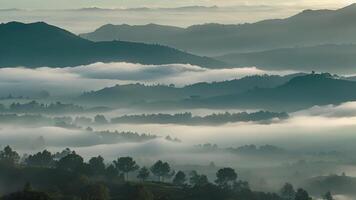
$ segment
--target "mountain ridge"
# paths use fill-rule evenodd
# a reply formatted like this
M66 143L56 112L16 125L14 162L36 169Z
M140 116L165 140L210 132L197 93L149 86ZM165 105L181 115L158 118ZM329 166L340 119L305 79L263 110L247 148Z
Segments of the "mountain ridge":
M205 67L215 67L224 66L224 63L207 57L202 57L184 52L162 45L153 45L134 42L119 41L103 42L94 42L81 38L76 35L58 27L41 22L27 24L18 22L11 22L4 24L0 24L0 58L0 67L16 67L20 66L31 67L68 67L89 64L96 62L128 62L146 64L173 64L177 63L197 65Z
M106 31L107 35L101 35L104 31L81 34L80 36L94 41L108 41L116 39L142 42L163 44L194 53L199 55L216 56L232 53L242 53L275 49L282 48L289 48L297 46L314 46L328 43L333 44L356 43L356 22L352 19L356 18L356 4L351 5L337 10L307 10L287 18L283 19L271 19L260 21L255 23L235 24L203 24L190 26L186 28L176 27L177 31L172 33L168 31L167 33L163 27L160 31L145 32L144 34L136 33L138 26L128 26L123 32L120 25L115 25ZM146 26L139 26L140 30Z

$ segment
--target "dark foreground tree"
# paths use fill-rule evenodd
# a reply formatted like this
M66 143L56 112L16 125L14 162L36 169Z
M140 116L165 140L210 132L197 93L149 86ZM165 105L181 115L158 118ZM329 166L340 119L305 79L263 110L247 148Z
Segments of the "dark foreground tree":
M295 200L311 200L313 199L309 196L308 192L303 189L299 188L301 189L298 189L295 196Z
M325 200L334 200L334 199L330 191L329 191L323 195L322 199Z
M218 171L216 174L217 180L216 178L215 183L221 187L225 188L231 186L235 183L237 179L237 175L234 169L230 168L223 168L219 170Z
M171 170L170 166L167 162L163 162L160 160L156 162L150 169L153 174L158 177L158 181L161 181L161 179L164 183L164 178L167 177L171 177L174 172L174 171Z
M178 171L173 180L173 184L178 185L184 185L187 180L186 178L186 174L184 172L180 171Z
M142 180L143 182L146 181L146 180L149 176L150 175L150 171L147 169L149 168L143 167L139 170L137 177L137 178Z
M37 154L31 155L25 160L26 163L31 166L45 167L49 167L54 166L54 156L49 151L45 150L42 152L38 152Z
M60 159L57 164L57 167L60 169L72 171L76 171L81 169L83 165L83 158L79 155L77 155L74 151L72 152L66 156Z
M279 193L282 198L286 200L294 200L296 193L292 184L288 183L287 183L281 188Z
M136 171L139 167L133 159L134 158L128 157L121 157L114 161L114 163L118 171L124 173L126 176L126 181L128 181L128 176L130 172Z
M112 164L108 166L105 171L105 176L109 179L111 180L117 177L118 175L118 171L114 165Z
M19 154L15 151L14 152L10 146L6 146L1 152L0 150L0 164L8 166L13 166L18 162L20 158Z
M192 186L200 186L198 187L203 186L209 184L209 183L208 179L206 175L201 175L196 172L197 171L191 171L190 173L190 177L189 181Z
M92 157L89 161L89 165L90 173L93 175L103 175L105 172L105 166L103 157L99 156L97 157Z

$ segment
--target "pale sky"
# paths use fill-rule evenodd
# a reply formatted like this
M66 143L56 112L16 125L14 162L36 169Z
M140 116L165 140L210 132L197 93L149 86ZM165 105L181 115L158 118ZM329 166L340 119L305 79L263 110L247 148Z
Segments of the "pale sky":
M351 4L356 2L356 0L0 0L0 23L4 23L12 21L18 21L28 23L42 21L65 29L75 33L81 33L90 32L103 25L108 23L117 24L145 24L152 23L185 27L196 24L213 23L230 24L251 23L267 19L286 18L294 15L306 9L337 9ZM76 9L89 7L110 8L108 9L121 8L117 10L100 10L102 11L82 10L79 13ZM139 7L162 8L164 9L134 10L120 10L127 8L137 8ZM187 6L206 6L193 9L165 9L163 8L185 7ZM211 6L218 6L218 9L214 9L204 8ZM21 9L19 10L7 10L12 8Z
M335 8L344 6L356 2L356 0L0 0L0 8L5 9L10 8L33 9L67 9L89 7L117 8L140 7L177 7L198 5L205 6L211 6L215 5L220 6L236 6L247 5L252 6L256 5L279 6L288 6L318 8Z

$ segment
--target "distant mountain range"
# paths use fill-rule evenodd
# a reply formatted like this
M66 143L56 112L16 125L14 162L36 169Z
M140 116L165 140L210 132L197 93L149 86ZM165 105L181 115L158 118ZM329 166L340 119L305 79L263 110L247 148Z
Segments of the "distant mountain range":
M196 84L182 88L178 88L166 86L151 86L135 85L117 86L83 94L79 99L81 102L92 103L99 105L132 106L136 106L150 108L213 108L226 109L230 108L257 109L264 109L276 111L293 111L310 107L316 105L338 104L344 102L356 100L356 82L343 79L326 73L327 74L296 74L283 77L277 76L259 76L247 77L242 79L209 84L205 83Z
M133 26L127 25L114 25L110 24L102 26L93 32L81 35L81 37L96 41L107 41L118 40L162 44L191 52L196 54L209 55L221 55L231 53L244 53L254 51L261 51L279 48L288 48L298 46L314 46L324 44L341 44L356 43L356 20L356 3L349 6L338 10L306 10L294 16L284 19L277 19L261 21L256 23L235 25L210 24L196 25L186 28L159 25L153 24Z
M42 22L27 24L16 22L11 22L4 24L0 24L0 67L14 67L18 66L33 67L40 67L44 66L55 67L64 67L82 65L98 62L128 62L146 64L167 64L176 63L191 64L206 67L224 66L223 63L210 58L197 56L168 47L160 45L152 45L139 43L115 41L109 42L93 42L82 38L67 31L51 25Z
M302 71L320 71L333 73L352 74L356 72L356 44L347 44L343 45L324 45L308 47L285 48L258 52L245 53L229 54L215 58L230 64L232 66L255 66L262 69L269 70L284 70L288 69ZM355 37L356 39L356 32Z

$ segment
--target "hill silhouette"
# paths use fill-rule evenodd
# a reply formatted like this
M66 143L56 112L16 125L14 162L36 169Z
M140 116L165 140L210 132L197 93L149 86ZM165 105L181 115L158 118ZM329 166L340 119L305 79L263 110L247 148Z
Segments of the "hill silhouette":
M351 73L355 73L356 53L356 45L354 44L334 45L331 44L327 45L323 45L308 47L285 48L266 51L237 54L230 54L218 57L216 58L218 59L235 66L256 66L262 69L275 70L283 70L287 69L303 71L310 71L314 70L319 71L327 71L333 73L342 73L346 74Z
M178 63L198 65L206 67L221 66L224 64L211 58L197 56L164 46L120 41L104 42L93 42L79 37L67 31L51 25L42 22L26 24L17 22L11 22L4 24L0 24L0 67L12 67L16 66L37 67L47 66L52 67L64 67L82 65L98 62L129 62L147 64L163 64Z
M356 4L351 5L337 10L306 10L296 15L283 19L278 19L266 20L255 23L234 25L212 24L195 25L185 28L156 25L152 24L136 26L122 25L106 25L97 29L94 32L80 35L83 37L95 41L103 41L120 40L141 42L167 45L201 55L217 56L232 53L243 53L268 50L280 48L291 48L297 46L315 46L325 44L343 44L356 43L356 20Z
M343 102L352 101L356 100L356 95L354 92L356 88L356 82L344 80L334 77L327 73L322 74L311 74L303 76L299 76L292 79L283 85L272 88L256 88L243 93L238 94L226 95L204 99L199 101L191 101L185 102L185 104L196 105L202 105L206 107L227 107L260 108L275 110L295 110L302 109L316 105L339 104Z
M97 91L86 92L78 98L82 102L96 103L100 105L107 104L112 105L141 104L160 101L175 101L185 99L198 99L224 95L235 94L242 93L257 87L272 88L285 83L295 77L305 75L303 74L290 74L292 75L280 76L275 75L251 76L245 77L240 79L218 82L207 83L205 82L188 85L184 87L179 87L163 85L148 85L138 84L118 85L111 87L104 88Z

